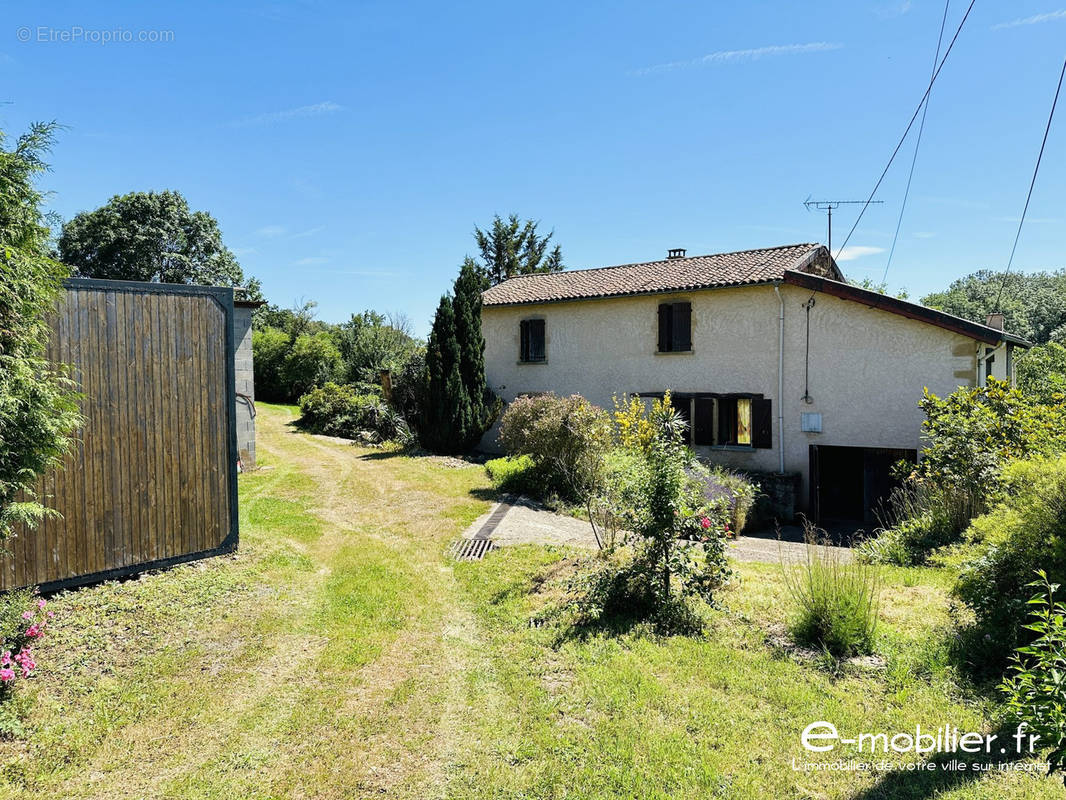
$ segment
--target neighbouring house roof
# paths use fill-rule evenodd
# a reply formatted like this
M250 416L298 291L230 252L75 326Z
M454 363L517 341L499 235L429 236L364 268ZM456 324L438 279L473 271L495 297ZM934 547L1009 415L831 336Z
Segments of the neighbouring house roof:
M770 248L690 257L670 258L658 261L598 268L519 276L508 279L486 291L483 296L484 306L512 305L684 291L709 288L764 283L783 279L787 270L816 274L838 279L843 277L824 246L814 243L803 243Z
M997 344L1003 341L1029 348L1032 344L1018 335L962 318L945 312L840 281L802 272L787 270L784 276L785 283L828 294L912 319L925 322L988 344Z

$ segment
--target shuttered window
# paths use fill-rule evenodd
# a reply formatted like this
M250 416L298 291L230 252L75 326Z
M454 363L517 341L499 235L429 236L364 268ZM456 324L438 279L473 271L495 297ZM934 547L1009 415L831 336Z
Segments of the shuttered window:
M520 324L520 361L525 362L542 362L546 360L545 337L545 321L541 319L533 319L529 320L522 320Z
M759 396L743 395L699 397L694 399L693 443L697 445L772 448L773 442L771 400Z
M658 308L658 352L685 352L691 350L691 304L686 302L660 304Z

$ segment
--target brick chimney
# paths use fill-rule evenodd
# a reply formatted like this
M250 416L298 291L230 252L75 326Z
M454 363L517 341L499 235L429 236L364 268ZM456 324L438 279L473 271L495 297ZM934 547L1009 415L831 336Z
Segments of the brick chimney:
M673 259L686 258L686 249L682 248L676 248L674 249L668 249L668 260Z
M1002 331L1005 326L1005 318L1003 312L994 312L987 315L986 322L986 326Z

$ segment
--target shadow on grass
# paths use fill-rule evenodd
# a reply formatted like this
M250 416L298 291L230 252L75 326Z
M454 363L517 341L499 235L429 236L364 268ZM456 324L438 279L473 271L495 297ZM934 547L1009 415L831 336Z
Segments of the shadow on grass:
M476 487L469 490L469 495L474 498L479 500L493 502L498 502L504 497L505 493L502 493L491 487Z
M992 744L993 753L939 753L923 763L937 765L933 770L883 772L875 785L854 796L853 800L927 800L975 782L987 775L994 774L1024 760L1029 754L1025 751L1018 753L1014 737L1017 729L1014 725L1003 724L993 732L996 737ZM1007 752L1000 753L1001 748Z

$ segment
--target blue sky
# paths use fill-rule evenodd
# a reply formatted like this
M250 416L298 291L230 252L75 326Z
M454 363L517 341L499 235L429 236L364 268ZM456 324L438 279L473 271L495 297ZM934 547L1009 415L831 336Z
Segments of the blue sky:
M318 301L320 318L337 322L364 308L405 311L424 335L437 301L473 244L471 229L511 210L553 229L570 268L657 259L673 246L704 253L825 239L825 214L804 210L805 198L865 199L926 88L944 6L941 2L703 3L338 3L307 1L288 3L21 3L0 26L0 128L15 135L37 119L66 124L43 184L63 219L126 191L175 189L219 219L227 243L273 301L288 306L301 297ZM1002 267L1007 259L1066 48L1066 1L994 3L978 0L934 88L911 193L888 283L919 296L979 267ZM1026 269L1066 267L1066 119L1060 115L1052 131L1014 266ZM909 140L853 238L845 273L881 279L913 151ZM164 42L86 41L120 37L164 30ZM945 39L953 33L968 2L952 0ZM834 219L838 245L856 212L842 208Z

